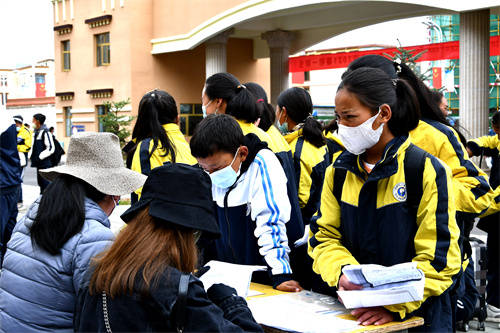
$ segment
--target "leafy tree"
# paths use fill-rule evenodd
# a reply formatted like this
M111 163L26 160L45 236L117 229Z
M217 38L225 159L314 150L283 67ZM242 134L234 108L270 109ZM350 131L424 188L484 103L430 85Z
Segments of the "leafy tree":
M422 74L420 67L416 62L427 50L416 53L416 50L408 50L402 47L400 42L398 38L399 47L396 47L397 51L393 52L393 54L384 53L384 55L388 57L394 61L406 64L422 81L426 81L430 79L432 75L432 69L429 69Z
M105 102L104 105L107 112L103 115L99 115L99 119L103 127L103 131L112 133L118 136L120 142L120 146L123 147L126 142L125 140L130 136L131 132L129 131L129 127L134 118L131 116L127 116L119 115L119 111L120 113L126 105L130 104L130 99L128 98L127 100L117 101L119 102L109 101Z

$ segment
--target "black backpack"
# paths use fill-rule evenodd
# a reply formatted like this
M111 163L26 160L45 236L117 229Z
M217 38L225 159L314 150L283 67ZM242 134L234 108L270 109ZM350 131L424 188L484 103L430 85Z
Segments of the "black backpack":
M64 150L57 139L53 136L53 142L55 147L55 151L54 152L50 157L51 163L53 167L58 165L60 161L63 154L65 154L65 152ZM48 133L47 133L47 134L51 135Z

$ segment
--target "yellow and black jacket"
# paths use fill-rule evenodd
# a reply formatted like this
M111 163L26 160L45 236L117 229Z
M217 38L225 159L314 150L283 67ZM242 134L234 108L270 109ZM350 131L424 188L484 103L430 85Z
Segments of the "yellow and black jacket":
M459 232L455 217L455 208L449 168L432 156L426 155L423 162L421 195L416 203L416 210L412 210L407 200L404 160L411 141L405 135L392 140L386 145L382 160L378 162L369 174L363 169L361 158L346 151L335 154L333 164L327 169L322 193L320 211L312 220L309 242L309 254L314 259L313 270L317 273L332 287L338 286L342 267L346 265L367 264L376 264L389 266L400 263L414 261L425 274L424 301L385 306L390 311L396 313L402 318L417 311L435 331L444 331L451 328L451 307L448 290L456 280L460 268L461 258L458 242ZM335 172L341 169L346 170L344 183L339 192L340 202L336 200L334 186Z
M322 187L326 169L329 164L329 159L326 145L317 147L305 140L302 134L302 128L286 135L285 139L291 147L295 172L296 189L298 193L299 203L301 210L304 223L309 224L312 217L319 208Z
M492 135L490 136L483 136L472 140L467 143L467 147L471 150L474 156L486 156L491 157L492 163L489 181L490 181L490 185L494 190L494 197L490 207L486 213L482 216L488 216L492 214L500 212L500 141L497 135ZM487 226L480 222L483 226L483 230Z
M465 148L461 143L455 130L434 120L422 119L416 129L410 132L410 138L412 143L438 158L446 164L451 169L452 175L453 189L455 194L457 217L473 218L485 212L490 205L494 194L489 184L487 175L471 161Z
M150 137L138 143L132 159L131 170L139 172L149 177L151 170L170 162L173 160L171 154L165 155L165 151L162 147L160 141L153 152L154 142ZM181 131L180 130L178 125L173 123L170 123L162 125L174 147L175 153L175 162L193 165L197 164L197 160L191 155L190 147ZM142 191L142 187L134 192L140 197Z
M345 150L345 148L343 144L339 138L335 136L332 132L328 131L324 131L324 135L326 140L326 144L328 149L329 161L333 161L333 155L339 151L341 151Z
M32 146L32 134L23 124L20 128L19 132L17 134L17 150L22 153L28 153Z

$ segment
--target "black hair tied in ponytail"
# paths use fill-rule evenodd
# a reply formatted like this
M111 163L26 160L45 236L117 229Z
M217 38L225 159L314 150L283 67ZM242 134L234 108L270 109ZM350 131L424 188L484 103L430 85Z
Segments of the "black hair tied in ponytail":
M326 144L322 126L318 121L313 118L312 113L313 109L312 100L308 92L304 89L298 87L294 87L286 90L281 93L278 98L277 103L280 108L286 107L287 114L291 119L298 124L303 123L303 135L304 139L318 148Z
M249 123L254 123L259 117L259 113L257 108L255 96L247 89L245 85L239 84L235 89L235 95L227 104L226 110L226 114L231 115L237 119Z

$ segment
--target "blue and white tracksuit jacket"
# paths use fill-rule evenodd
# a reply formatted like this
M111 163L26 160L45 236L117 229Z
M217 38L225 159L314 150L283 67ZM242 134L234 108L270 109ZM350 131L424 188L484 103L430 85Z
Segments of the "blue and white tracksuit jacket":
M291 270L289 260L289 254L290 250L287 237L285 224L289 221L291 208L287 192L287 179L279 161L273 152L268 149L260 149L246 171L241 175L232 189L223 189L213 185L212 190L214 200L216 204L217 217L221 232L221 238L215 241L217 258L219 260L241 264L258 265L267 265L270 269L274 286L291 279Z

